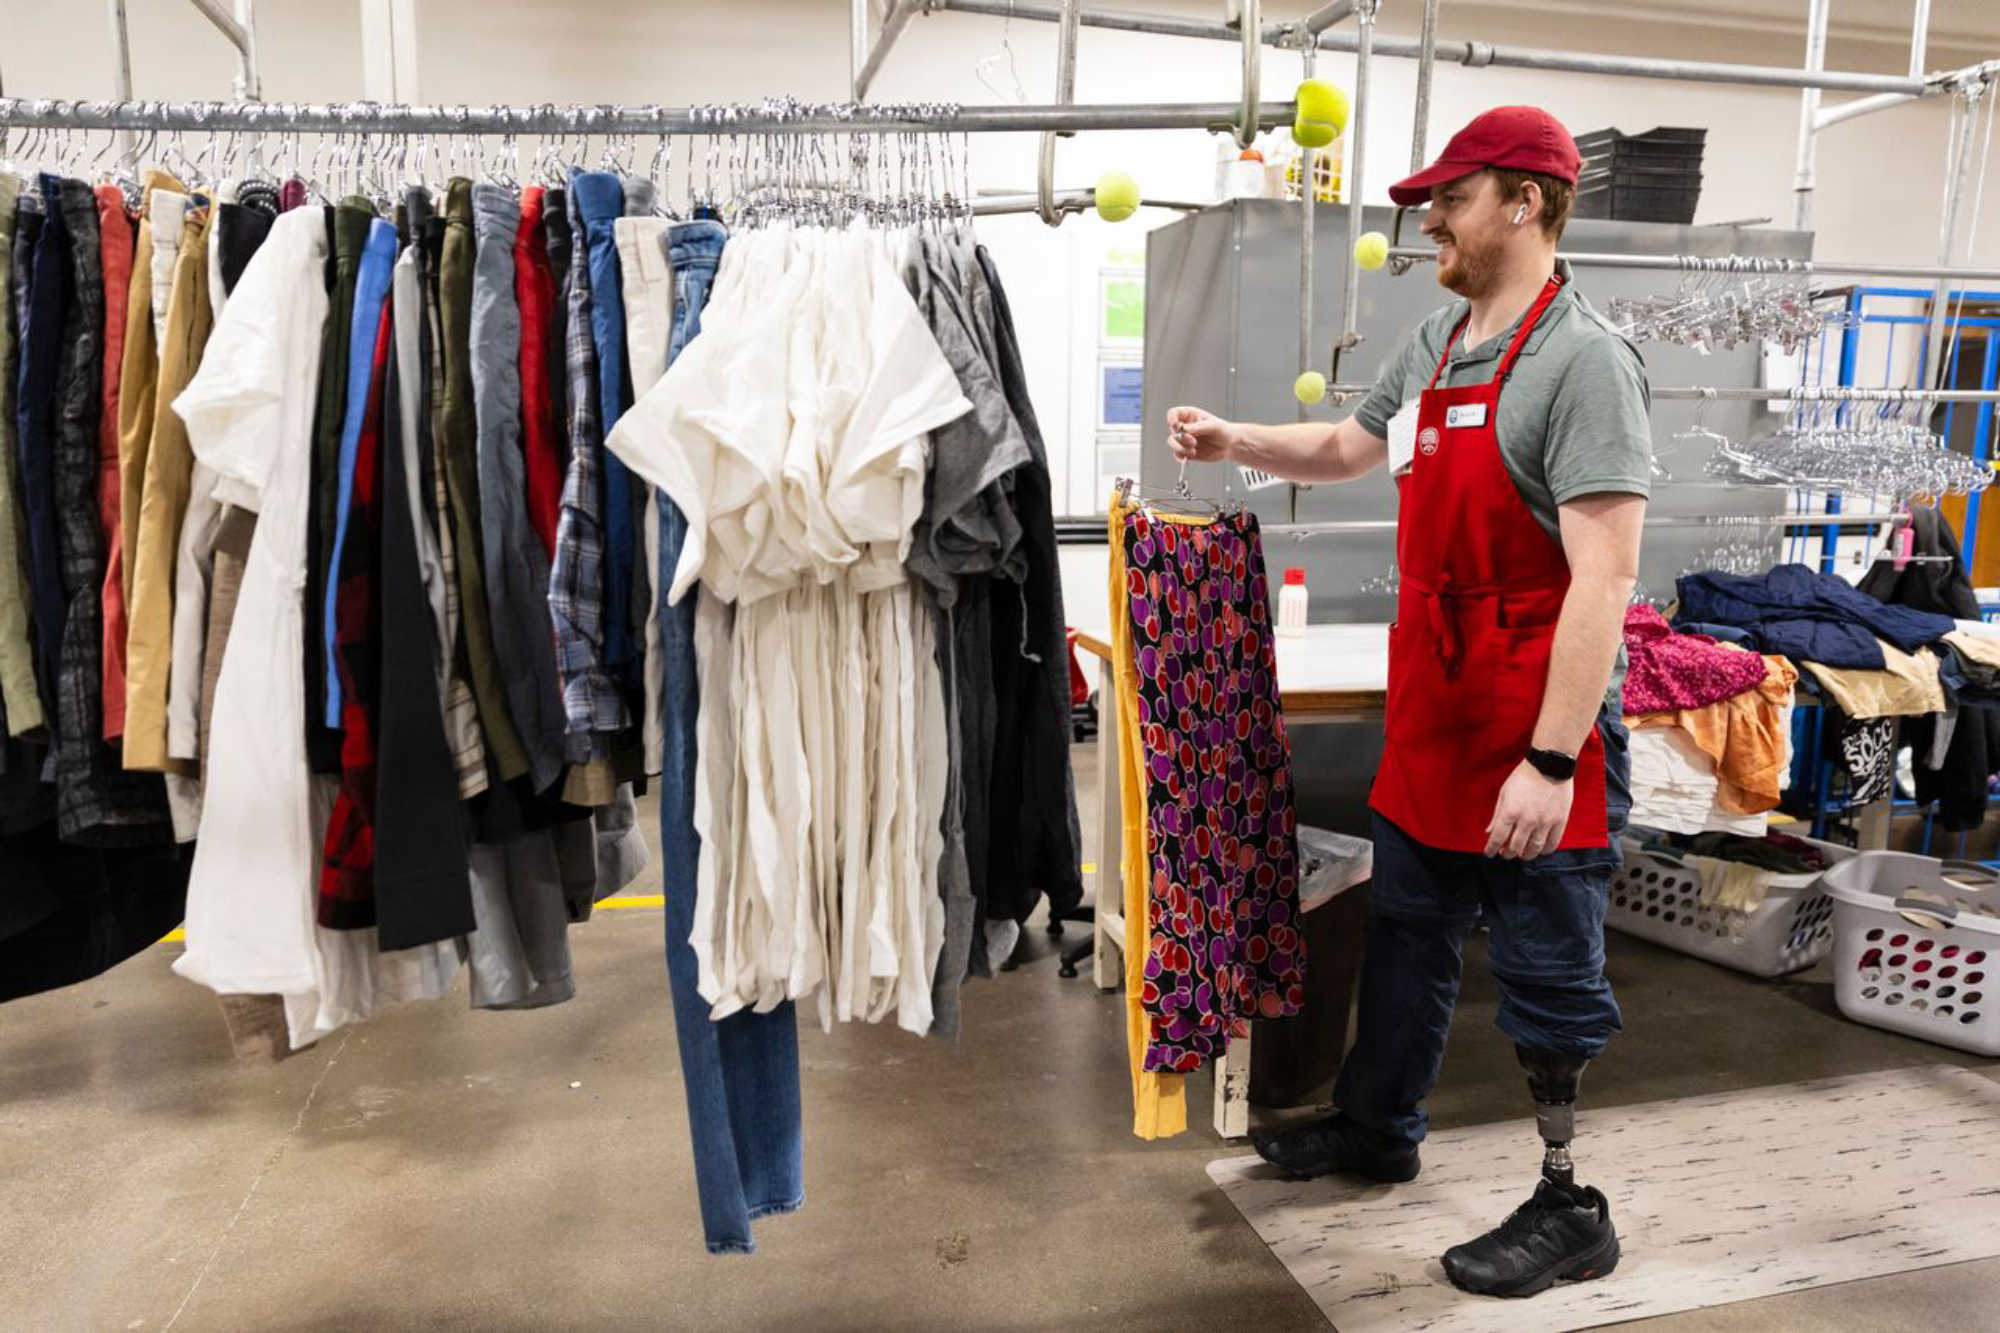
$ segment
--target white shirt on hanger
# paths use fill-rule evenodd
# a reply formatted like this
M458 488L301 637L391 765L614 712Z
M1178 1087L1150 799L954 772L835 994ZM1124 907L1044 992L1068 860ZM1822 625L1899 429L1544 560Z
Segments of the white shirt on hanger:
M456 950L449 942L383 954L372 931L335 931L317 926L316 899L325 828L336 786L312 775L305 747L303 656L311 436L323 328L329 303L323 281L327 242L323 209L301 208L281 215L246 269L205 350L200 371L172 406L186 422L194 455L219 476L256 495L259 514L217 687L199 838L188 887L187 949L174 970L220 993L282 994L294 1049L396 1001L442 995L457 967Z
M673 329L675 288L664 245L669 218L644 216L622 216L614 220L614 237L620 260L621 284L627 323L628 362L635 401L646 394L664 373ZM658 613L659 591L656 586L647 606L645 625L645 711L641 722L645 772L651 776L661 773L664 766L664 733L662 725L663 647ZM643 541L648 580L658 583L660 523L657 488L646 487Z
M174 970L218 992L298 994L315 991L319 982L314 937L314 894L319 857L305 744L303 614L312 422L322 334L329 304L323 281L327 239L323 210L303 208L282 215L242 277L238 290L213 331L198 373L172 405L186 423L193 453L204 465L259 494L260 519L247 557L229 646L217 684L204 807L188 891L187 948Z
M703 843L692 942L714 1017L818 994L822 1020L897 1016L913 1032L929 1029L931 980L944 930L936 876L944 784L942 695L926 603L910 589L901 564L922 505L928 432L971 408L877 234L779 228L740 234L726 247L701 334L612 431L608 446L641 477L665 490L687 514L691 530L668 595L704 584L696 622L701 694L695 824Z

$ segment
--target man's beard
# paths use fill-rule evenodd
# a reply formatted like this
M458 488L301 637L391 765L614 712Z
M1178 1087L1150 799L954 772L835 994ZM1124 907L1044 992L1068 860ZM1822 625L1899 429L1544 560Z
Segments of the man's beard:
M1469 247L1462 239L1454 238L1455 258L1451 264L1440 266L1437 277L1440 284L1460 296L1470 299L1478 299L1490 291L1497 278L1499 247L1476 249Z

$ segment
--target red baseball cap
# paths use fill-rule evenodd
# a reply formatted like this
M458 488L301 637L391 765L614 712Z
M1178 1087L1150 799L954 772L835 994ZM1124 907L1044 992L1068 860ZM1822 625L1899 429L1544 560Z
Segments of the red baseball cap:
M1580 155L1571 134L1553 115L1538 107L1506 106L1483 112L1452 137L1432 165L1390 187L1389 195L1398 206L1411 207L1429 202L1431 188L1491 166L1546 174L1575 184L1580 166Z

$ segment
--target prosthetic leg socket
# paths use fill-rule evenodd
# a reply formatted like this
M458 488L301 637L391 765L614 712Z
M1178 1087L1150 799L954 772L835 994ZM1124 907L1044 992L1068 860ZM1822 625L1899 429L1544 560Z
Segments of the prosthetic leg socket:
M1528 1075L1531 1093L1535 1102L1538 1130L1545 1144L1543 1178L1570 1191L1575 1189L1574 1167L1569 1148L1575 1136L1574 1112L1581 1076L1589 1061L1585 1057L1516 1044L1517 1058Z

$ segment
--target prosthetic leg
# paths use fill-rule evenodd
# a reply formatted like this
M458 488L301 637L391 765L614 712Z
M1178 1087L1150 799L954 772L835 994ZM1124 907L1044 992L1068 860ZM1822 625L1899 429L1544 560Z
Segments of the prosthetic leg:
M1587 1058L1516 1044L1517 1058L1527 1075L1535 1106L1538 1130L1545 1145L1542 1173L1543 1179L1577 1195L1570 1145L1574 1138L1574 1112L1582 1073L1588 1062Z
M1582 1057L1517 1044L1517 1058L1527 1074L1545 1151L1540 1181L1533 1197L1491 1232L1447 1252L1441 1261L1448 1278L1458 1287L1475 1293L1502 1296L1530 1296L1561 1280L1579 1281L1604 1276L1614 1269L1621 1255L1607 1200L1598 1189L1577 1185L1570 1149L1575 1134L1574 1112L1581 1076L1588 1061Z

